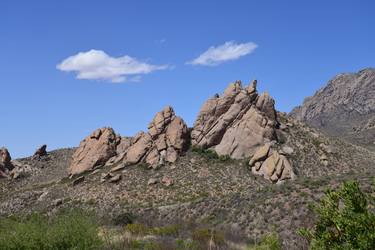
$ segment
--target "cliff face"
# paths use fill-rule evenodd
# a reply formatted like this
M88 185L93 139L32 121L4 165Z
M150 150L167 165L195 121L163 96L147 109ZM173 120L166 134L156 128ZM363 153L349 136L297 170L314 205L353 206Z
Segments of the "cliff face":
M342 74L338 75L328 82L326 86L319 90L311 97L305 99L302 105L295 108L291 111L290 115L296 119L304 122L325 132L326 134L342 138L352 143L364 146L375 151L375 68L368 68L352 74Z

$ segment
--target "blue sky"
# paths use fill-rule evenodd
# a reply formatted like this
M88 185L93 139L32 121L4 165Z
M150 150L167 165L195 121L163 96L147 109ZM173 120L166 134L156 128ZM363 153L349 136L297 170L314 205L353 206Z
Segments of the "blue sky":
M94 129L109 125L122 135L132 135L140 130L145 130L155 113L168 104L191 126L203 102L217 92L221 93L229 82L239 79L245 83L257 78L260 92L267 90L275 98L277 108L282 111L289 111L307 96L312 94L336 74L343 72L354 72L366 67L375 67L375 2L370 0L336 1L174 1L86 1L70 0L58 1L44 0L34 1L2 0L0 5L0 83L2 107L0 133L0 146L6 146L14 158L32 154L37 146L46 143L50 149L75 146Z

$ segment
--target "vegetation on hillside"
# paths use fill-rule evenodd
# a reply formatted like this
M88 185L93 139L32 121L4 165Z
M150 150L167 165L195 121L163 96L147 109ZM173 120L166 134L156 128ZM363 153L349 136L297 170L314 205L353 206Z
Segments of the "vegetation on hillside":
M331 190L327 190L325 197L321 200L320 204L316 206L317 222L311 230L306 228L299 230L299 233L309 241L310 245L310 249L361 249L365 250L375 249L375 226L374 197L366 194L361 190L358 182L352 181L344 183L340 189L336 191Z

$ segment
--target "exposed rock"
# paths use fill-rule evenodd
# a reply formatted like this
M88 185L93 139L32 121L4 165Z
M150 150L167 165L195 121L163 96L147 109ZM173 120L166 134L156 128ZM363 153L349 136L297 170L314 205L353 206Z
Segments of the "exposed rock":
M177 160L179 155L186 151L189 143L189 132L186 124L181 118L176 116L174 110L169 105L156 114L148 127L148 132L141 132L134 136L123 155L110 160L111 164L121 162L126 165L131 165L143 162L147 164L151 167L156 167L164 164L167 162L173 163Z
M83 176L81 176L73 180L72 185L75 186L81 183L85 180L85 177Z
M96 130L90 135L83 140L80 144L78 148L73 155L71 164L69 170L70 174L79 174L88 170L90 170L97 166L103 165L112 157L116 154L116 149L118 141L116 134L112 128L101 128Z
M370 149L375 150L375 145L371 143L375 140L375 126L373 126L375 119L375 68L368 68L355 73L351 73L339 74L328 82L326 86L317 91L312 97L307 97L301 106L294 108L290 114L293 117L323 131L327 134L338 137L359 145L368 147Z
M281 149L279 153L283 155L292 155L294 152L293 148L290 147L286 145L284 145Z
M47 150L46 152L47 146L48 145L43 145L37 149L33 156L34 159L38 159L42 157L47 155Z
M26 164L22 164L21 162L17 161L12 161L11 163L13 167L13 168L9 173L10 177L14 179L18 179L22 177L24 177L28 175L32 172L32 167Z
M122 177L121 174L117 174L115 175L109 179L109 182L112 183L116 183L120 181Z
M212 148L220 155L227 155L232 158L239 159L253 155L258 147L270 141L276 139L275 131L277 123L273 99L266 93L258 96L256 89L256 81L246 88L242 88L240 80L229 85L222 96L216 96L208 100L202 107L196 120L191 134L192 140L192 145L204 148Z
M117 139L118 137L120 141L118 145L117 144L116 153L117 155L121 155L122 153L126 152L129 147L130 147L132 140L132 138L130 137L123 137L117 136Z
M277 150L272 150L272 153L269 146L265 145L259 149L254 156L250 162L250 167L252 167L252 173L263 176L264 178L273 182L278 183L283 181L287 179L294 179L295 177L292 166L288 160L285 155L280 154ZM264 153L267 152L267 154Z
M150 178L147 183L147 185L153 185L157 183L159 181L155 178Z
M13 167L11 163L11 157L9 152L6 148L2 147L4 148L0 148L0 167L5 168L9 170L11 170Z
M111 168L110 172L115 172L123 169L127 166L123 164L121 164L116 166L112 168Z
M267 157L270 149L270 145L271 144L267 143L266 144L258 149L251 159L249 163L250 167L251 166L256 162L265 160Z
M6 148L2 147L4 148L0 148L0 177L2 177L9 178L8 174L14 167L11 162L11 157L9 152Z
M52 206L56 207L62 205L63 204L63 200L61 199L57 199L52 202Z
M161 181L161 183L165 185L166 186L172 186L174 183L173 179L167 176L164 176Z

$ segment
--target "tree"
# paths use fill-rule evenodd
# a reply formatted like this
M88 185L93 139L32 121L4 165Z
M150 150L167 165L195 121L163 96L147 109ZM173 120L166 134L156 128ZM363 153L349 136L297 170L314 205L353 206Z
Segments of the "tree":
M327 190L325 196L319 205L314 208L318 218L315 226L311 229L304 228L299 230L299 234L307 239L310 243L310 249L359 249L363 250L371 249L375 249L375 216L374 212L369 210L369 204L373 202L374 198L362 192L357 181L350 181L344 183L339 190L335 191L331 190Z

